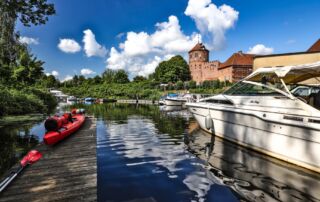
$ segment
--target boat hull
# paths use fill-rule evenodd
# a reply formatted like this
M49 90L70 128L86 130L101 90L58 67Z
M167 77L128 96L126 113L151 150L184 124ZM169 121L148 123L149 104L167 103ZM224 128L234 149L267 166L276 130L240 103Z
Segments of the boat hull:
M230 111L224 111L213 107L207 108L203 108L196 106L187 106L192 113L202 129L228 140L257 151L293 164L318 172L320 172L320 156L318 155L320 150L320 131L315 129L308 128L297 125L286 124L268 120L268 121L256 116L249 114ZM207 129L206 123L207 119L212 120L213 125L212 129Z
M74 120L72 123L70 122L67 123L62 126L63 127L61 131L50 131L45 134L43 140L44 138L44 143L48 145L53 145L61 141L75 132L82 126L85 120L85 115L83 114L77 114L72 116L72 117Z
M184 107L186 103L186 100L182 100L174 99L166 98L165 101L165 105L170 106L182 106Z

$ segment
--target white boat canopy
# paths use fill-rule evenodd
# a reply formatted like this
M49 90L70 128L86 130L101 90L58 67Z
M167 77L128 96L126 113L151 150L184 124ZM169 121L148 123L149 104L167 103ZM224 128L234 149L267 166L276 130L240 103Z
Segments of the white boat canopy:
M306 84L315 84L316 78L320 76L320 61L315 63L309 64L298 65L294 66L270 67L259 68L244 79L245 80L247 81L260 82L265 78L268 82L275 83L281 81L279 80L283 80L284 83L289 84L296 84L302 82ZM317 83L319 83L319 79L317 79ZM304 82L307 81L309 82Z

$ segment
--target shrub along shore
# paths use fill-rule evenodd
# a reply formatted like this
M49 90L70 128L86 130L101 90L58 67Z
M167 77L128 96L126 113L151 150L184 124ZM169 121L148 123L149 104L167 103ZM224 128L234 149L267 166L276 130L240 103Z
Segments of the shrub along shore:
M56 100L50 93L45 91L45 90L34 87L25 87L21 89L12 88L10 87L0 86L0 116L13 115L21 115L33 113L50 113L54 109L57 104Z
M165 87L161 87L159 83L153 82L145 80L147 81L124 83L126 84L118 84L114 83L108 84L104 83L98 84L91 84L85 83L79 86L62 87L60 88L64 93L78 97L82 98L86 97L103 98L128 99L159 100L161 96L165 95L169 93L183 93L190 92L188 93L209 94L215 94L219 93L229 86L231 84L226 85L221 83L217 86L211 85L213 83L218 81L210 82L211 84L203 85L203 84L198 86L194 85L190 86L190 83L194 82L185 82L181 85L175 84L169 85Z

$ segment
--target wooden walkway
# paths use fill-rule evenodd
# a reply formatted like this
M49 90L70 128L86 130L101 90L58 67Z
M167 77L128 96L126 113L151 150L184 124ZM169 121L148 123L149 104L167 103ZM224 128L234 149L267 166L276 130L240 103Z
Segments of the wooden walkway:
M117 100L117 103L122 103L137 104L144 104L153 105L157 105L159 104L158 101L146 100L123 100L119 99L121 100Z
M43 157L37 162L24 170L0 196L0 202L9 201L93 201L97 201L97 171L96 148L96 122L94 118L87 118L87 119L83 127L77 132L65 140L53 147L49 147L44 145L39 145L36 149L43 153Z

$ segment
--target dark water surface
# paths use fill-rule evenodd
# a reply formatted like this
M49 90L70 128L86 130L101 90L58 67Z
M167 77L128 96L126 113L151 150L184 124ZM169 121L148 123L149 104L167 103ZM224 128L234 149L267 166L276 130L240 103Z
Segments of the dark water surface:
M31 149L41 141L45 131L42 121L30 121L32 122L16 123L8 125L0 126L0 179L3 174L8 170Z

